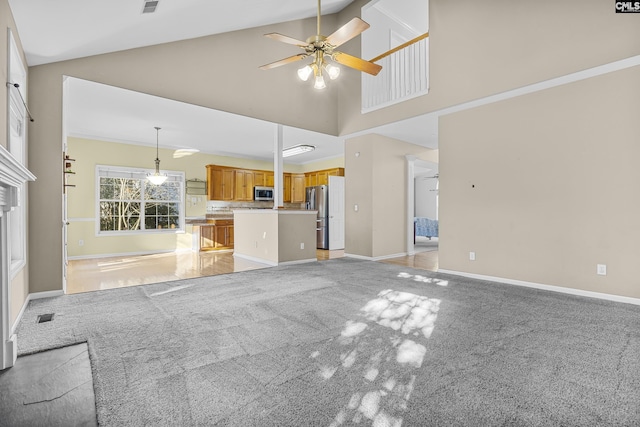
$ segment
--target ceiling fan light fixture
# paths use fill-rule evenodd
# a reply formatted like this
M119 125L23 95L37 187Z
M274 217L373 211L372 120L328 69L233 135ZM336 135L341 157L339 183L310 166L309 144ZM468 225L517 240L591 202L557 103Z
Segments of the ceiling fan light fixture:
M334 64L325 63L325 69L331 80L334 80L339 77L340 73L340 67L333 65Z
M316 89L322 89L326 87L322 74L324 70L332 81L340 76L340 68L332 64L325 63L325 57L339 64L373 75L377 75L382 67L372 62L335 50L337 48L360 34L365 30L369 28L369 24L357 17L354 18L328 36L321 35L321 0L318 0L317 17L317 33L303 41L277 33L267 33L265 37L296 46L304 50L306 52L274 62L260 66L260 69L267 70L311 57L313 58L313 62L307 66L298 70L298 76L305 82L310 76L310 69L314 71Z
M284 149L283 148L282 155L284 157L288 157L308 152L315 150L315 146L311 145L304 144L300 144Z
M319 73L315 78L314 88L317 89L324 89L326 86L324 79L321 73Z
M307 81L312 73L313 73L313 69L310 65L306 65L298 70L298 77L303 81Z
M159 167L160 163L159 154L158 156L159 148L159 133L160 127L155 127L156 131L156 150L155 169L155 173L148 173L146 177L152 184L157 185L161 185L166 181L168 177L166 173L160 173Z

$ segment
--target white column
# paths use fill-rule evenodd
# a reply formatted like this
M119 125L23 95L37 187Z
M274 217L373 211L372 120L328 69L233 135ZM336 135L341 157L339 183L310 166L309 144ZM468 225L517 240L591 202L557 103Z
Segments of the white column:
M415 171L415 161L418 157L411 155L407 155L405 156L407 163L407 186L406 184L407 192L406 221L406 245L407 255L415 255L414 236L414 223L415 201L414 177Z
M281 124L277 124L275 129L274 146L274 204L273 209L283 208L283 159L282 155L283 147L283 127Z

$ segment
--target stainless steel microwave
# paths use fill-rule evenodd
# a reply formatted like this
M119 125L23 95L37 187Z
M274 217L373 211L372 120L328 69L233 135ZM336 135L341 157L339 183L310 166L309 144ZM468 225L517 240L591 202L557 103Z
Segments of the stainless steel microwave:
M254 189L254 200L257 201L272 201L273 199L273 187L269 187L255 186Z

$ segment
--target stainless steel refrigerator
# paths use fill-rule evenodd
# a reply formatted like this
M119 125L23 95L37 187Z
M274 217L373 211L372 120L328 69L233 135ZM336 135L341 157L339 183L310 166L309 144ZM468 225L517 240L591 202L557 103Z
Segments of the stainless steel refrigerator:
M317 236L317 249L329 249L329 230L328 189L328 185L320 185L318 186L306 187L306 210L317 210L316 230Z

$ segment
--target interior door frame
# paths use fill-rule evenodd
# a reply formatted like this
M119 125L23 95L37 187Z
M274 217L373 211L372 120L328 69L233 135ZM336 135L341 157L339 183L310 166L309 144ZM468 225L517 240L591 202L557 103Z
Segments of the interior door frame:
M328 225L329 229L329 250L335 250L344 249L345 245L345 178L341 176L328 176L329 202L329 221Z
M62 235L62 285L63 293L67 294L67 279L68 253L67 249L68 245L68 227L69 223L68 218L68 203L65 183L66 185L66 178L63 178L62 201L61 199L62 219L61 229ZM68 149L67 142L67 126L69 95L69 81L67 76L62 76L62 87L62 144L61 162L63 162Z

